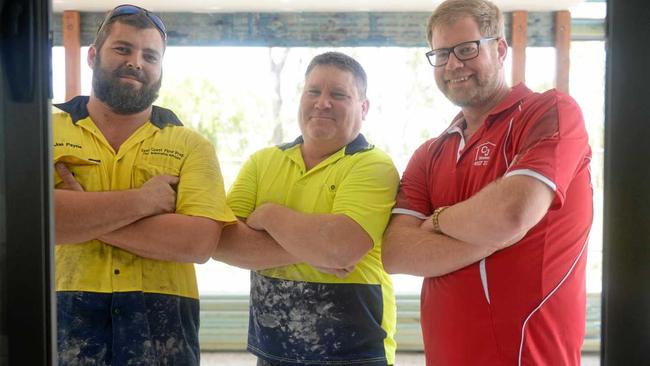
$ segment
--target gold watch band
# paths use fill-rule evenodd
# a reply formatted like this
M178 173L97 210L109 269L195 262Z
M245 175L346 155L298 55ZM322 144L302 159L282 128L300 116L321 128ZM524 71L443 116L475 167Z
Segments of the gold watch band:
M431 217L433 227L433 231L438 234L443 234L443 233L440 228L439 221L439 216L443 211L449 207L450 206L442 206L435 209Z

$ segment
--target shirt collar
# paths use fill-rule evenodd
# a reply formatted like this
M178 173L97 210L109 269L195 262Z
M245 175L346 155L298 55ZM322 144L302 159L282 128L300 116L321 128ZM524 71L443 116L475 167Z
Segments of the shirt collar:
M486 119L486 121L493 121L495 118L490 118L512 108L514 106L519 104L522 100L528 96L533 93L531 90L522 83L519 83L511 89L508 94L490 113Z
M345 155L352 155L358 152L373 149L374 145L370 144L365 138L363 134L359 134L355 139L345 146ZM304 143L304 139L301 135L291 142L279 145L278 148L284 151L289 149L293 147Z
M89 117L87 106L89 100L89 96L77 96L66 102L53 105L71 116L72 121L75 125L79 121ZM153 105L150 120L150 122L157 127L162 129L169 124L179 126L183 125L177 116L171 110Z
M503 100L495 107L490 112L484 122L489 126L497 120L496 116L505 111L510 109L514 106L520 104L523 99L533 93L533 92L522 83L520 83L513 87ZM460 133L462 136L462 132L466 126L466 124L463 113L461 112L455 116L450 125L446 130L446 134Z

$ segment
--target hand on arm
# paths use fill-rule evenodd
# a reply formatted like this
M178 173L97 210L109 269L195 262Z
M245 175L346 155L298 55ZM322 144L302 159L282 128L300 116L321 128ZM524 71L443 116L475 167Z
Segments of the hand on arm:
M55 167L63 182L62 189L55 189L54 195L55 207L55 236L57 244L66 243L78 243L98 238L100 236L130 224L144 217L159 214L173 212L175 207L175 193L171 185L178 184L178 178L167 175L162 175L154 177L148 181L140 188L120 191L90 192L85 192L64 163L57 163Z
M434 233L426 222L431 220L423 220L407 215L393 215L384 237L382 249L382 260L386 271L390 273L400 273L428 277L434 277L444 275L476 262L488 256L494 252L496 248L475 245L459 241L444 235Z
M223 223L204 217L175 214L176 204L176 193L172 186L178 184L179 178L168 175L154 176L137 189L106 192L84 192L81 186L64 164L57 164L56 168L63 182L63 189L56 191L57 227L57 241L70 242L64 240L76 234L77 242L99 239L109 244L147 258L183 262L203 263L209 259L218 243Z
M338 214L305 214L277 204L268 203L260 206L248 217L247 224L252 228L258 230L264 230L280 245L288 252L300 260L329 273L339 273L344 276L345 271L349 271L373 246L373 241L360 225L346 215Z
M447 208L438 217L439 226L444 234L468 243L502 249L517 242L546 215L554 197L554 192L549 186L539 180L532 177L521 175L516 175L499 179L485 187L471 198Z
M254 270L259 270L298 263L301 261L289 253L283 248L265 231L251 229L245 222L239 221L236 224L227 226L223 230L219 243L212 257L216 260L239 267Z
M223 229L219 243L212 257L214 259L237 267L254 270L261 270L276 267L300 263L302 261L292 255L281 246L265 231L252 229L244 221L240 221L236 224L227 226ZM353 267L345 269L335 269L320 267L314 267L318 270L322 272L333 274L339 277L346 277L353 269Z
M347 268L329 268L316 266L312 266L316 269L321 272L334 275L340 278L345 278L350 275L351 272L355 270L355 266L351 266Z
M234 212L240 215L236 224L224 227L219 244L212 256L216 260L239 267L254 270L261 270L304 262L289 253L283 248L264 230L256 230L247 225L246 219L255 209L258 192L258 177L259 154L255 154L243 164L228 194L227 202Z

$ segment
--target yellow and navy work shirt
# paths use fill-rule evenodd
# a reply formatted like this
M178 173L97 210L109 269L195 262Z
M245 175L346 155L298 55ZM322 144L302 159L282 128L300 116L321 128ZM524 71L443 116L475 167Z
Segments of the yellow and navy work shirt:
M65 162L86 192L136 189L155 175L166 174L181 177L177 189L176 213L192 216L199 216L230 223L236 219L226 204L222 176L213 146L196 132L183 127L177 117L169 110L154 106L150 121L144 124L125 141L117 152L113 149L89 116L87 109L88 97L77 97L68 102L56 105L63 112L53 114L53 156L55 162ZM105 293L136 291L179 296L198 299L198 292L193 264L156 260L144 258L96 240L92 240L84 243L56 246L56 291L83 291ZM61 184L61 180L55 172L55 188Z
M301 153L302 136L291 143L258 151L244 165L228 194L227 202L237 216L246 218L261 204L269 202L280 204L303 213L346 215L359 224L373 240L374 246L358 263L352 273L346 279L324 273L305 263L279 267L251 273L251 306L249 328L248 349L259 357L275 364L341 365L346 364L385 365L394 363L395 301L390 278L384 270L381 260L381 241L393 206L399 178L391 159L385 154L368 143L360 134L355 140L307 172Z

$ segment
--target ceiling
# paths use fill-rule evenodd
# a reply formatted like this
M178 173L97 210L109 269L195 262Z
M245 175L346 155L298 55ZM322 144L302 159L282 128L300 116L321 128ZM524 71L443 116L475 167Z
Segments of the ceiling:
M352 12L359 11L363 12L374 11L378 12L385 11L395 12L404 11L414 12L419 11L431 11L441 0L181 0L135 0L130 2L153 11L164 12L294 12L298 11L313 12ZM505 11L521 10L534 11L543 11L566 10L584 1L582 0L492 0ZM66 10L97 12L107 11L119 4L129 3L129 0L52 0L53 11L58 12Z

